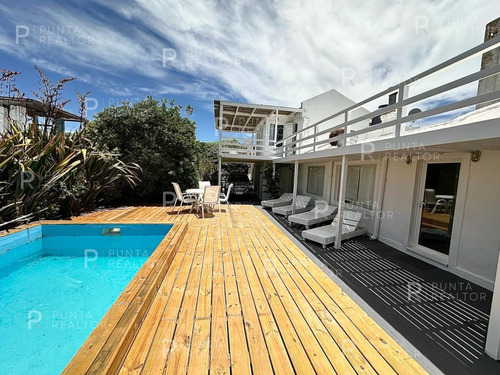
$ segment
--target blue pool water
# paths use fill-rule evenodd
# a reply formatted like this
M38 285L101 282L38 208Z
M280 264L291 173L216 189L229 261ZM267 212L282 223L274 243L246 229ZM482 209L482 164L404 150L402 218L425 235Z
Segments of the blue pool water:
M0 238L0 374L59 374L71 359L113 303L171 228L168 224L97 225L83 224L64 225L42 225ZM113 228L119 228L120 232L112 232Z

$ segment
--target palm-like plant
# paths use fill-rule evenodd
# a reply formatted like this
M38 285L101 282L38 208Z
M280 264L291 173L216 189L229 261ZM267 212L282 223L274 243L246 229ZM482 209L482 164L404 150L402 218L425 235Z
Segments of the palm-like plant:
M0 138L0 227L32 219L62 217L70 216L95 207L101 194L114 186L118 182L124 181L132 186L138 184L140 168L135 164L126 164L119 160L118 155L105 150L98 150L85 135L85 129L68 134L60 133L49 137L35 124L28 125L25 130L11 122L9 131Z

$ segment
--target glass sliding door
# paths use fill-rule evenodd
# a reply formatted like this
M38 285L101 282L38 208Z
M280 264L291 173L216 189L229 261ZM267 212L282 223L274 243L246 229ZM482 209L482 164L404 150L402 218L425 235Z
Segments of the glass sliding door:
M418 245L445 255L449 255L457 194L460 170L460 163L450 162L448 163L427 163L425 173L425 182L419 207L421 211L418 235Z

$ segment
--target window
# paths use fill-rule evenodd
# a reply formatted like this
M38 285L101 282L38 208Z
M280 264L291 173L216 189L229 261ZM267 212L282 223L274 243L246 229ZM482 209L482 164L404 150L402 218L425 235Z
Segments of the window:
M348 166L346 185L346 196L345 198L346 202L370 209L373 208L373 203L375 183L376 165L357 165L357 166Z
M273 123L274 124L270 124L269 133L269 137L270 145L274 145L275 133L275 124ZM284 125L279 125L278 123L278 134L276 135L276 139L277 141L281 141L283 138L283 131Z
M323 196L323 190L325 171L325 166L311 166L308 170L308 177L307 192L314 195L319 196Z

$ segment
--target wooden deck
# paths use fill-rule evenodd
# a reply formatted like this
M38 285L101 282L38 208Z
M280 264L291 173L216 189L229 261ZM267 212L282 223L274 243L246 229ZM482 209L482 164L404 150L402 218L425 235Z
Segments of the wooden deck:
M98 327L103 332L91 335L66 369L65 373L176 374L273 374L310 373L329 374L380 373L422 374L426 371L383 330L277 227L258 209L252 206L234 205L231 210L202 220L186 211L177 216L170 208L139 207L96 213L74 219L75 222L162 222L183 223L182 238L156 291L145 313L136 312L133 329L115 336L126 335L129 340L110 336L121 328L119 323L123 309L110 310ZM126 342L127 346L109 359L109 353L118 342Z

